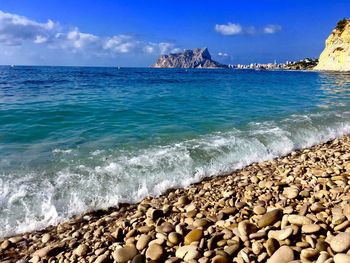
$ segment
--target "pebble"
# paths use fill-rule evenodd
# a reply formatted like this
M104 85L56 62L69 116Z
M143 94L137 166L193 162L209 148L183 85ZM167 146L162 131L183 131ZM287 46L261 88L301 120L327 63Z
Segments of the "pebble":
M42 237L41 241L43 242L41 243L45 243L44 244L50 241L51 237L49 233L45 233Z
M147 248L147 246L151 239L151 237L145 234L142 234L138 240L136 244L136 248L140 251L144 249L146 246Z
M339 253L335 255L334 258L334 263L350 263L350 255L341 253Z
M318 232L319 230L320 232L321 227L319 225L315 224L305 224L307 225L303 225L302 228L302 232L305 233L309 234Z
M258 226L261 228L271 225L280 220L283 214L281 209L275 209L263 215L262 216L258 222Z
M146 251L146 258L148 259L155 260L159 260L163 255L164 251L162 246L156 243L155 243L151 245L150 245Z
M195 229L189 232L185 237L184 242L185 240L185 245L189 245L193 242L198 241L202 238L203 234L203 230L196 228L198 229Z
M294 260L294 253L292 249L290 247L286 246L282 246L269 258L267 262L270 263L288 263L293 260Z
M296 215L292 214L294 215L289 215L288 217L288 221L290 224L294 224L300 226L305 225L309 225L313 223L311 219L305 216L300 215Z
M113 253L112 255L115 261L119 263L125 263L134 258L138 253L137 249L133 246L124 246L126 247L116 249Z
M350 247L350 155L350 136L346 136L328 143L294 152L287 156L259 163L254 163L243 169L230 175L219 177L180 189L172 190L157 198L147 197L136 205L125 205L102 212L92 212L83 216L77 216L68 221L39 232L27 233L1 240L0 257L7 262L34 262L129 263L181 263L238 262L236 263L284 262L349 263ZM338 157L349 154L345 162Z
M289 199L293 199L297 197L299 193L299 190L293 187L286 187L285 189L284 187L283 195L287 197Z
M339 253L347 251L350 247L350 233L344 232L343 232L333 237L330 243L332 250Z
M180 243L182 239L182 237L179 233L175 232L171 232L168 236L168 238L169 242L170 242L175 245L176 245Z

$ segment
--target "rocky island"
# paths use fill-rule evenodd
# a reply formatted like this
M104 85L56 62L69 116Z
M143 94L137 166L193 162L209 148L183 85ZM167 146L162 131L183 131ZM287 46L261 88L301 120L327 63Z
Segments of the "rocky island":
M210 54L207 48L197 48L192 50L188 49L184 50L184 52L171 54L167 55L161 55L158 59L155 64L150 67L157 68L227 68L227 65L222 64L213 60L212 59Z
M325 44L326 46L324 50L320 56L318 65L313 69L318 70L345 71L350 71L350 19L345 19L339 21L336 27L327 39Z

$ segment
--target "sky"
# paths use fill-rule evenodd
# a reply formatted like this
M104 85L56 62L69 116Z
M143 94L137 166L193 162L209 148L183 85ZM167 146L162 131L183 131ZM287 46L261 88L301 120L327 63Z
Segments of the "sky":
M213 59L226 64L266 63L275 61L282 62L312 57L317 58L323 49L325 40L340 19L350 16L350 0L249 0L213 0L209 1L157 0L94 0L0 0L0 65L49 65L94 66L119 66L140 67L152 65L159 55L200 47L208 47Z

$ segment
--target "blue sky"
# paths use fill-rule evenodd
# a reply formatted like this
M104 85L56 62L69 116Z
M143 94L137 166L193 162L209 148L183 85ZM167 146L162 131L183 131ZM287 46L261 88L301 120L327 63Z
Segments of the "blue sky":
M143 0L125 1L113 0L98 1L86 0L50 0L46 1L32 0L0 0L0 64L62 65L117 66L147 66L153 63L159 54L179 51L187 48L208 47L213 57L223 63L241 63L281 61L301 59L305 57L318 57L324 46L324 42L338 20L349 16L350 0L311 1L284 0L236 1L221 1Z

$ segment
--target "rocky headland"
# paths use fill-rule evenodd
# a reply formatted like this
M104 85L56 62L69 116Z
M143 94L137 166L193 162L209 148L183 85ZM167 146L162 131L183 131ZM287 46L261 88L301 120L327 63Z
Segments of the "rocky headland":
M157 68L227 68L227 65L222 64L213 60L212 59L210 54L207 48L197 48L192 50L188 49L183 52L166 55L161 55L158 59L155 64L150 67Z
M327 39L325 44L325 48L320 56L318 65L313 69L318 70L343 71L350 71L350 19L344 19L339 21L335 29L331 33Z
M226 263L230 262L249 263L260 262L279 263L296 262L339 263L350 263L350 136L344 136L332 141L299 151L293 152L286 156L259 163L254 163L229 175L208 179L184 189L171 190L157 198L149 197L137 204L128 204L105 211L99 211L79 216L44 230L5 238L0 243L0 262L93 262L97 263L116 262L131 262L135 263L152 262Z

